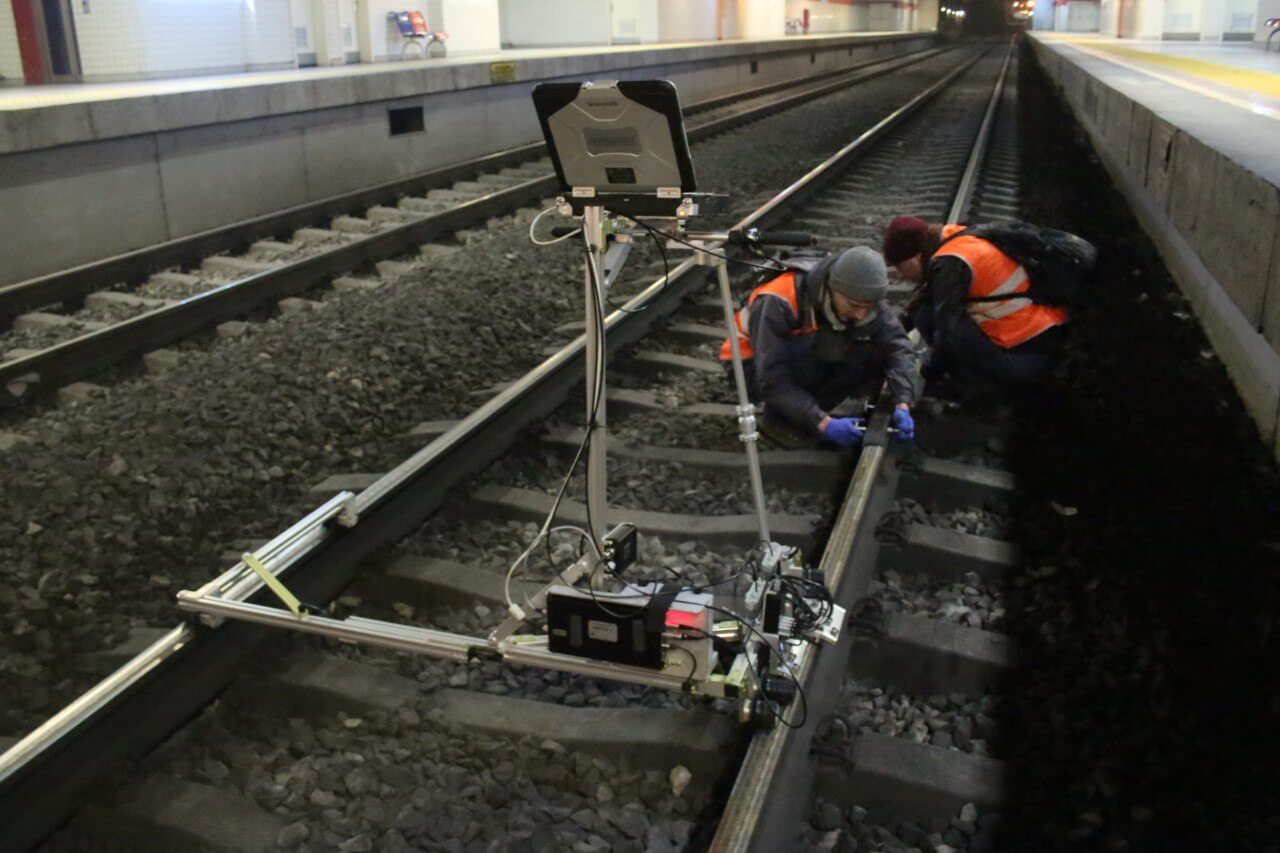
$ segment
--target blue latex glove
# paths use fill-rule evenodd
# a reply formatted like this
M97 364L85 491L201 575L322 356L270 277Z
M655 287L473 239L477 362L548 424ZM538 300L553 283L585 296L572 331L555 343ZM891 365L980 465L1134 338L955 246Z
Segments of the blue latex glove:
M914 440L915 434L914 421L909 411L899 408L895 408L892 415L892 424L897 431L895 436L896 440L904 442Z
M827 424L823 431L823 436L829 441L841 447L851 447L860 444L866 429L864 420L860 418L832 418Z

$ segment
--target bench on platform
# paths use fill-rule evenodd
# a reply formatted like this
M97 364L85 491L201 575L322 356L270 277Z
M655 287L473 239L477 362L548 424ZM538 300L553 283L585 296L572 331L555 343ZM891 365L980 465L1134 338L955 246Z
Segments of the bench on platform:
M446 52L447 33L431 31L423 14L417 11L388 12L388 18L394 19L401 35L404 39L401 53L403 57L411 45L417 46L424 57L443 57Z

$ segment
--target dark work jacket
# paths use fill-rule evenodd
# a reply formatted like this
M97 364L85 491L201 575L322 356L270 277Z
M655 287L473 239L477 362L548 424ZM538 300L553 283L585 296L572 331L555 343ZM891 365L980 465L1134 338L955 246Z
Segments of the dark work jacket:
M831 363L854 361L861 355L870 356L869 350L878 350L884 358L890 395L894 403L911 402L914 395L914 349L904 329L896 309L883 300L877 304L874 315L862 324L845 326L843 330L833 329L819 303L825 296L826 272L831 264L825 262L808 275L798 275L798 316L784 300L774 297L760 297L751 304L748 329L753 354L755 378L763 401L793 423L816 426L826 415L811 391L797 383L788 361L795 356L794 340L797 331L812 323L817 326L809 352L813 358Z

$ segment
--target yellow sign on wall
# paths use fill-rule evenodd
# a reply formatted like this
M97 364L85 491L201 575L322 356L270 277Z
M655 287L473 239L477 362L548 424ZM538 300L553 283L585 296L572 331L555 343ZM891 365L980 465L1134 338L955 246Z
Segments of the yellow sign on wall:
M516 81L516 64L513 62L496 62L490 64L490 76L492 84L498 84L511 83Z

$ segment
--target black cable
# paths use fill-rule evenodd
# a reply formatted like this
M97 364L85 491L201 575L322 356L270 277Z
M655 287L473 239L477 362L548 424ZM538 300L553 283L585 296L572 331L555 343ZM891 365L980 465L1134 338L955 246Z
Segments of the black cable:
M547 531L545 547L549 564L553 572L563 579L563 575L556 569L550 541L551 530L555 525L555 519L573 475L581 461L585 458L589 465L589 444L595 428L600 405L603 395L604 349L603 313L599 303L599 278L594 264L590 245L583 230L587 268L592 282L592 303L597 315L598 344L597 351L601 356L595 386L595 395L592 399L584 437L578 447L573 460L560 485L546 524ZM589 499L586 504L589 536L598 555L603 550L596 539L591 517ZM589 495L589 466L587 472L587 491Z
M686 684L691 683L696 678L697 668L697 658L690 650L682 646L672 645L670 647L684 652L689 658L691 662L691 669L690 673L686 679Z
M671 240L691 248L722 259L729 263L735 263L772 272L785 272L789 270L785 265L775 261L773 265L758 264L739 258L730 257L729 255L704 248L674 235L659 231L646 223L619 211L610 210L609 212L622 217L635 224L645 229L651 233L661 234Z
M761 689L761 693L770 711L783 725L793 729L801 728L805 723L808 715L807 699L796 672L792 669L792 665L768 639L764 634L741 616L737 614L714 605L706 605L709 609L726 615L745 627L754 634L759 637L772 654L776 655L788 671L785 677L795 684L801 703L801 717L798 723L790 723L785 719L781 710ZM762 679L756 675L757 684Z
M653 305L666 290L671 281L669 262L664 245L653 230L649 230L647 233L659 252L663 263L664 275L662 285L656 293L640 306L636 308L628 308L623 305L618 305L609 300L609 304L614 310L633 314L640 313Z

